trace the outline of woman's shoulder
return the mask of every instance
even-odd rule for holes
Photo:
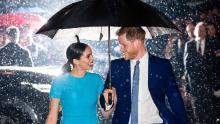
[[[89,78],[101,79],[101,76],[99,74],[92,72],[87,72],[88,79]]]
[[[69,79],[70,75],[69,73],[64,73],[58,76],[53,79],[55,81],[59,81],[57,82],[63,81]]]
[[[101,76],[101,75],[98,74],[93,72],[87,72],[87,80],[91,81],[89,82],[93,82],[97,85],[95,86],[99,86],[98,87],[103,85],[104,84],[103,79]]]
[[[87,74],[87,76],[94,76],[95,77],[100,76],[100,75],[94,72],[86,72]]]

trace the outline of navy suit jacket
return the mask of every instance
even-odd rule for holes
[[[173,72],[172,67],[169,61],[165,59],[159,58],[155,56],[149,54],[149,67],[148,81],[148,85],[150,93],[154,103],[156,106],[159,112],[160,117],[163,119],[164,124],[186,124],[187,122],[187,117],[184,106],[182,98],[175,80]],[[118,59],[113,61],[112,60],[111,71],[112,85],[116,88],[118,101],[117,102],[116,108],[113,117],[112,124],[128,124],[131,110],[131,94],[130,71],[130,60]],[[165,101],[165,96],[167,96],[169,103],[169,107],[167,107],[167,103]],[[107,76],[106,85],[109,80],[109,76]],[[142,108],[145,109],[149,109],[147,108]]]

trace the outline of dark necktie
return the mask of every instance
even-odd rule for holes
[[[138,100],[139,84],[139,65],[140,61],[137,61],[135,66],[134,69],[133,79],[132,90],[132,94],[131,109],[131,124],[138,124]]]
[[[199,43],[198,52],[201,56],[202,54],[202,49],[201,51],[202,47],[201,43]]]

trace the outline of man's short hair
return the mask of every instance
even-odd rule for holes
[[[6,29],[6,34],[10,37],[12,41],[9,42],[13,42],[17,43],[19,39],[20,33],[19,28],[15,26],[11,26]]]
[[[145,39],[145,35],[146,33],[143,28],[139,27],[121,27],[116,33],[116,35],[120,36],[121,35],[126,34],[126,38],[129,40],[133,40],[138,39],[142,41],[146,40]]]
[[[206,27],[205,26],[205,22],[201,21],[202,22],[198,22],[195,27],[194,29],[194,33],[195,37],[198,37],[199,35],[199,28],[202,26]]]

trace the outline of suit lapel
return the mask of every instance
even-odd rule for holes
[[[148,85],[148,88],[151,94],[150,88],[152,87],[153,83],[152,84],[153,80],[153,77],[152,79],[153,73],[153,67],[154,69],[153,65],[154,66],[153,62],[154,62],[153,56],[150,54],[149,55],[149,60],[148,64],[149,62],[148,67],[148,83],[147,81]]]
[[[122,70],[118,73],[120,73],[119,81],[123,81],[124,82],[120,82],[121,88],[123,89],[120,89],[121,93],[120,92],[121,96],[119,97],[123,97],[123,100],[119,101],[122,102],[123,106],[123,108],[121,105],[121,110],[119,111],[123,112],[123,116],[124,115],[122,123],[128,123],[129,121],[131,106],[131,81],[130,76],[131,78],[130,69],[130,61],[128,61],[124,60],[120,65],[121,65],[120,70]]]
[[[126,84],[124,88],[126,89],[123,89],[127,91],[125,92],[129,94],[125,94],[129,97],[127,98],[131,98],[131,80],[130,65],[130,61],[125,61],[125,63],[123,63],[123,68],[126,70],[122,72],[126,73],[124,74],[126,78],[126,79],[124,83]],[[131,99],[128,100],[131,101]]]

